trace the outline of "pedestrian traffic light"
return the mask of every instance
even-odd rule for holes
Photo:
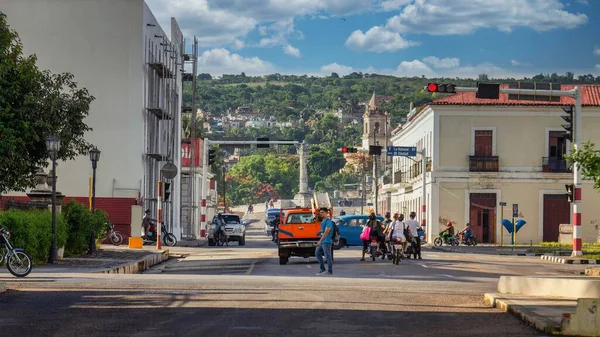
[[[353,147],[342,147],[341,150],[342,153],[357,153],[358,151],[358,149]]]
[[[208,164],[211,165],[215,163],[216,155],[216,150],[212,149],[209,149],[208,160]]]
[[[171,182],[164,182],[163,194],[163,200],[167,202],[171,194]]]
[[[447,84],[429,83],[425,88],[428,92],[449,93],[455,93],[455,85],[451,84]]]
[[[562,108],[567,115],[562,115],[561,117],[569,124],[563,124],[562,127],[567,131],[564,136],[564,138],[565,138],[572,142],[573,140],[573,107],[574,109],[573,105],[571,105],[566,107],[562,107]]]
[[[382,151],[382,146],[376,145],[372,145],[370,146],[369,147],[369,155],[381,155]]]
[[[565,185],[566,191],[567,199],[569,203],[572,203],[574,198],[574,184],[567,184]]]
[[[269,148],[270,146],[270,144],[257,144],[256,148]],[[256,141],[270,142],[268,141],[271,139],[267,138],[256,138]]]

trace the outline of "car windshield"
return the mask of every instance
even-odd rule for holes
[[[241,223],[241,220],[239,216],[237,215],[223,215],[224,222],[227,224]]]
[[[287,219],[286,223],[292,224],[297,223],[299,224],[304,223],[312,223],[313,221],[313,214],[311,213],[296,213],[294,214],[290,214],[288,218]]]

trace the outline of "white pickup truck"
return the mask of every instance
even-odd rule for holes
[[[245,246],[245,226],[242,224],[240,215],[225,213],[227,214],[222,214],[225,225],[225,232],[229,241],[236,241],[241,246]],[[208,246],[215,246],[216,243],[214,239],[215,235],[216,225],[217,216],[214,216],[209,228],[208,235]]]

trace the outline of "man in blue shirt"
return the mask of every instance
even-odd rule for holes
[[[332,247],[333,241],[332,237],[333,223],[329,218],[328,208],[320,208],[320,213],[317,219],[321,222],[321,237],[317,244],[315,254],[320,266],[320,272],[316,275],[332,274],[333,270]],[[324,264],[323,254],[327,260],[328,270],[326,271]]]

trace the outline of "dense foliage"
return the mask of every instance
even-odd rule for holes
[[[87,153],[90,146],[84,138],[85,132],[92,130],[84,122],[89,110],[89,106],[94,99],[86,89],[78,88],[71,74],[52,74],[47,71],[41,71],[36,67],[36,56],[23,56],[21,43],[16,32],[8,28],[5,15],[0,12],[0,166],[0,194],[7,191],[22,191],[29,187],[33,187],[33,178],[38,167],[46,167],[49,156],[45,146],[45,138],[52,135],[60,137],[61,148],[57,158],[63,160],[72,159],[78,155]]]
[[[567,158],[571,164],[576,163],[581,167],[582,171],[583,178],[590,179],[594,181],[594,188],[600,193],[600,150],[596,150],[595,144],[590,142],[586,142],[581,149],[574,150],[570,156],[567,156]]]
[[[346,162],[337,150],[343,146],[359,146],[363,130],[361,124],[343,124],[331,113],[340,109],[346,114],[362,115],[364,107],[360,104],[368,101],[374,92],[379,96],[393,96],[391,100],[382,103],[381,108],[391,114],[393,127],[408,114],[410,103],[420,106],[440,97],[423,89],[429,82],[452,83],[458,86],[475,86],[477,81],[503,83],[520,81],[568,84],[577,83],[587,84],[600,83],[600,76],[582,75],[576,77],[573,73],[538,75],[531,78],[517,79],[493,79],[482,73],[478,79],[445,78],[429,79],[422,77],[403,78],[374,74],[352,73],[343,77],[333,72],[331,76],[323,77],[273,74],[264,76],[247,76],[243,73],[238,75],[224,75],[217,79],[208,74],[198,75],[197,106],[213,116],[225,115],[239,107],[248,107],[266,117],[275,116],[278,121],[288,121],[297,122],[294,127],[235,128],[227,130],[222,134],[214,133],[206,134],[198,127],[198,134],[207,135],[210,139],[253,140],[259,137],[288,140],[304,141],[312,145],[309,156],[309,186],[315,190],[331,192],[359,181],[362,172],[340,171]],[[250,166],[245,162],[233,166],[232,171],[237,169],[237,165],[243,165],[246,173],[253,178],[238,182],[240,175],[230,175],[235,182],[228,184],[227,193],[228,204],[264,201],[265,189],[274,196],[289,196],[292,191],[297,191],[297,174],[292,181],[295,185],[290,189],[281,190],[278,186],[283,186],[278,177],[265,175],[265,167],[258,165]],[[281,146],[276,149],[243,149],[242,154],[263,157],[268,153],[295,154],[296,150],[292,147]],[[188,84],[184,89],[184,105],[191,105],[192,89]],[[215,168],[219,181],[223,181],[221,163],[218,159]],[[187,119],[184,123],[186,130],[191,129]],[[255,164],[260,159],[251,159]]]
[[[68,204],[64,205],[61,216],[65,218],[67,226],[68,238],[66,242],[65,251],[65,255],[77,255],[88,251],[90,234],[94,230],[96,237],[101,239],[106,232],[108,219],[107,214],[101,210],[97,210],[91,213],[86,206],[71,200]]]

